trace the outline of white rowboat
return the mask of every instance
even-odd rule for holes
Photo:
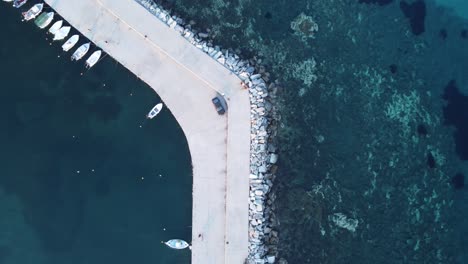
[[[188,247],[189,245],[186,241],[179,239],[172,239],[163,243],[165,244],[171,248],[176,249],[184,249]]]
[[[162,103],[158,103],[160,104],[155,105],[147,115],[147,118],[150,119],[151,119],[158,115],[163,107],[163,104]]]
[[[52,34],[56,34],[57,31],[62,27],[63,21],[64,20],[61,20],[57,21],[50,27],[48,31]]]
[[[101,55],[101,50],[100,50],[93,52],[91,56],[86,60],[86,68],[90,68],[94,66],[98,61]]]
[[[69,26],[65,26],[61,28],[55,33],[53,40],[62,40],[67,37],[71,29],[71,27]]]
[[[62,46],[63,51],[67,52],[68,51],[75,46],[79,39],[79,35],[74,35],[68,39]]]
[[[41,3],[39,3],[30,8],[27,12],[24,12],[22,13],[24,20],[28,21],[35,18],[41,13],[43,8],[43,4]]]
[[[73,53],[73,55],[71,57],[71,61],[76,60],[76,61],[81,59],[88,51],[90,46],[90,43],[86,43],[82,45]]]

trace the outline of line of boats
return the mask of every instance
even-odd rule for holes
[[[22,13],[24,21],[29,21],[34,19],[34,23],[40,28],[43,29],[47,27],[52,23],[55,13],[53,12],[46,12],[42,13],[44,6],[43,2],[34,5],[28,10]],[[54,36],[52,41],[57,41],[64,40],[69,35],[71,28],[70,26],[63,26],[63,20],[57,20],[47,31]],[[72,61],[77,61],[83,58],[89,51],[91,43],[88,42],[78,47],[72,55],[71,58]],[[98,62],[101,56],[102,52],[101,50],[97,50],[90,55],[86,61],[86,68],[91,68]],[[71,49],[78,43],[80,36],[76,34],[70,37],[62,46],[63,51],[67,52]],[[146,116],[149,119],[156,117],[161,111],[163,107],[163,103],[159,103],[154,106]],[[28,0],[2,0],[5,2],[13,2],[14,7],[18,8],[24,5]]]
[[[44,29],[52,23],[55,13],[53,12],[46,12],[42,13],[44,6],[43,2],[34,5],[28,10],[26,12],[22,12],[23,21],[29,21],[34,19],[34,22],[39,28]],[[49,28],[48,32],[54,36],[52,41],[60,41],[65,39],[69,35],[71,28],[70,26],[63,26],[63,20],[58,20]],[[89,51],[91,43],[87,43],[83,44],[75,50],[71,57],[72,61],[77,61],[83,58]],[[102,54],[102,50],[97,50],[92,53],[86,61],[86,68],[91,68],[98,62]],[[67,52],[77,44],[79,40],[79,35],[72,35],[62,46],[63,51]],[[18,8],[24,5],[28,0],[2,0],[6,2],[13,2],[14,7]]]

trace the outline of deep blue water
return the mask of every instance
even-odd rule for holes
[[[194,27],[200,31],[210,31],[214,43],[237,51],[247,58],[258,57],[273,79],[280,80],[279,101],[281,120],[277,121],[280,156],[275,191],[277,195],[276,211],[280,225],[272,227],[279,231],[279,255],[291,263],[468,263],[468,224],[468,191],[464,184],[468,169],[466,161],[467,146],[468,46],[468,2],[453,0],[277,0],[273,1],[223,0],[156,0],[186,19],[196,21]],[[311,30],[314,21],[319,31]],[[354,229],[345,224],[357,224]]]
[[[190,263],[190,251],[174,251],[161,244],[162,239],[180,238],[191,241],[191,162],[186,140],[181,129],[167,108],[157,118],[145,122],[145,115],[160,99],[150,88],[107,55],[90,71],[84,71],[84,61],[70,62],[71,52],[65,54],[60,47],[62,43],[51,43],[45,30],[38,29],[32,22],[21,22],[20,10],[13,9],[7,3],[1,2],[0,89],[0,263],[14,264],[95,263]]]

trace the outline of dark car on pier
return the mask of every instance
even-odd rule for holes
[[[213,103],[219,115],[223,115],[226,111],[222,101],[218,96],[217,96],[212,99],[212,103]]]

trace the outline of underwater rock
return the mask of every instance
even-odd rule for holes
[[[451,182],[451,183],[455,190],[458,190],[463,188],[464,186],[464,175],[461,173],[457,173],[456,175],[452,177]]]
[[[434,157],[431,152],[428,152],[427,157],[427,161],[426,161],[429,168],[434,169],[436,166],[436,161]]]
[[[290,25],[292,30],[293,30],[295,35],[299,36],[304,41],[310,38],[314,38],[315,34],[318,30],[318,25],[313,19],[311,16],[307,16],[303,12],[292,21]]]
[[[426,136],[428,133],[427,129],[423,124],[419,124],[417,128],[417,131],[418,135],[422,136]]]
[[[416,36],[421,34],[425,32],[425,26],[426,8],[425,3],[423,0],[419,0],[409,4],[405,1],[401,1],[400,4],[400,8],[403,13],[405,17],[409,19],[412,32]]]
[[[396,64],[391,64],[389,67],[390,71],[392,74],[396,74],[398,70],[398,68]]]
[[[302,80],[305,85],[309,86],[317,80],[317,75],[315,74],[316,70],[316,62],[314,58],[312,58],[304,61],[303,62],[294,64],[291,71],[292,76],[297,79]]]
[[[345,215],[341,213],[336,213],[331,216],[331,218],[332,222],[339,227],[344,228],[342,229],[347,229],[348,231],[355,232],[359,222],[358,220],[349,218]]]

